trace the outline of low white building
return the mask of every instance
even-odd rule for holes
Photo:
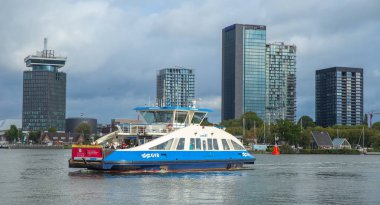
[[[351,149],[351,145],[350,144],[347,140],[346,138],[336,138],[332,141],[334,149]]]

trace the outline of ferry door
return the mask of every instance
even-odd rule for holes
[[[207,150],[207,144],[206,139],[203,139],[202,142],[202,150],[205,151]]]

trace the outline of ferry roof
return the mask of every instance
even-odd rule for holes
[[[175,110],[192,111],[208,112],[212,112],[212,110],[211,109],[203,108],[196,108],[186,107],[168,106],[164,107],[154,106],[146,106],[142,107],[137,107],[133,109],[137,111],[148,110]]]

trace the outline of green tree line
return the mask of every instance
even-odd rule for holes
[[[309,149],[312,139],[311,131],[323,131],[329,133],[330,137],[333,139],[337,137],[347,139],[351,145],[362,144],[363,136],[363,130],[364,132],[365,140],[364,142],[366,147],[380,148],[380,121],[373,124],[372,128],[368,127],[367,123],[355,126],[341,126],[323,127],[317,126],[311,117],[307,116],[302,116],[297,123],[287,120],[276,120],[273,124],[265,123],[253,112],[246,112],[241,118],[222,121],[219,125],[225,127],[227,132],[231,133],[233,135],[239,135],[244,137],[244,139],[255,139],[260,143],[267,142],[265,143],[274,144],[275,138],[286,143],[286,144],[291,145],[300,146]],[[243,124],[246,126],[243,132]]]

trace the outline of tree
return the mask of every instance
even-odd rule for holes
[[[38,141],[40,136],[41,136],[41,131],[33,131],[29,132],[29,140],[33,140],[31,141],[36,142]]]
[[[274,129],[275,135],[276,133],[280,140],[286,141],[290,144],[294,145],[298,143],[296,142],[299,140],[295,139],[300,135],[301,131],[300,126],[299,126],[295,124],[291,121],[287,120],[276,120],[276,125],[275,123]]]
[[[18,128],[14,125],[11,125],[9,130],[7,130],[5,134],[8,138],[9,142],[16,141],[19,136],[19,132]]]
[[[225,127],[226,127],[226,131],[233,135],[242,135],[243,133],[243,118],[245,122],[245,124],[246,136],[251,134],[251,132],[247,132],[252,129],[256,126],[257,129],[263,125],[263,121],[258,117],[256,113],[252,112],[248,112],[244,114],[238,119],[235,119],[225,120],[221,122],[221,125]]]
[[[86,123],[80,123],[76,128],[75,130],[77,133],[81,133],[85,135],[83,136],[89,136],[89,135],[91,132],[92,128],[90,124]]]
[[[239,119],[231,119],[229,120],[225,120],[221,122],[221,125],[227,128],[230,127],[242,127],[242,125]]]
[[[57,128],[55,127],[49,127],[48,130],[49,133],[56,133],[57,132]]]
[[[299,119],[299,120],[297,124],[300,125],[302,124],[302,128],[305,129],[307,129],[309,127],[315,127],[316,125],[311,117],[305,115],[303,116]]]
[[[298,138],[297,139],[297,144],[302,147],[305,148],[310,148],[311,141],[312,139],[311,132],[313,128],[310,127],[308,128],[302,132],[300,134]]]
[[[236,136],[237,135],[241,135],[243,134],[242,127],[226,127],[226,130],[225,131],[231,134]]]
[[[261,127],[263,123],[262,119],[260,117],[259,118],[255,112],[246,112],[240,119],[240,120],[243,124],[243,118],[245,121],[245,126],[246,130],[249,130],[255,126],[257,127]]]
[[[372,124],[372,129],[380,130],[380,122],[376,122]]]

